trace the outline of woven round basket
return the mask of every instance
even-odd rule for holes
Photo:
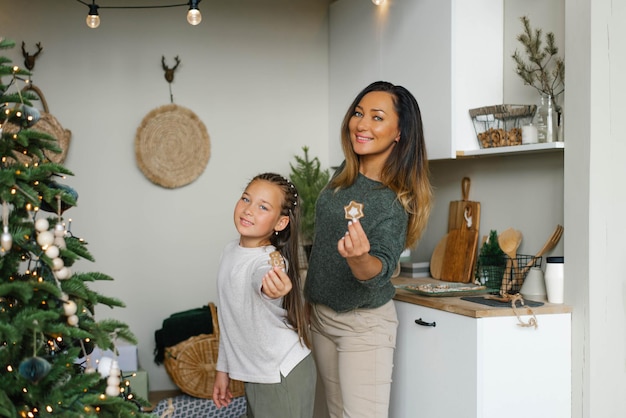
[[[57,146],[61,149],[61,153],[57,153],[47,149],[43,151],[44,156],[52,162],[60,164],[64,162],[69,148],[71,137],[71,131],[63,128],[59,121],[53,115],[49,113],[49,109],[47,103],[42,91],[35,85],[29,84],[22,91],[33,91],[39,98],[43,107],[43,111],[40,111],[40,117],[38,121],[28,129],[36,131],[42,132],[51,136],[57,140]],[[38,160],[38,158],[18,153],[17,158],[20,163],[30,163],[34,160]],[[12,123],[7,123],[4,127],[5,132],[16,133],[20,128],[16,125]]]
[[[195,397],[206,399],[211,399],[215,380],[216,367],[219,345],[219,329],[216,306],[209,302],[213,326],[213,333],[194,336],[171,347],[166,348],[165,353],[164,365],[169,375],[182,392]],[[230,387],[233,397],[243,396],[245,393],[244,382],[230,379]]]
[[[209,160],[210,154],[210,138],[205,126],[199,118],[189,109],[173,104],[168,104],[155,109],[148,113],[144,118],[136,133],[135,144],[135,150],[137,163],[140,169],[147,178],[154,183],[166,188],[176,188],[189,184],[198,178],[204,170]]]

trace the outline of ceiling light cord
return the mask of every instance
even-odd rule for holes
[[[201,22],[202,18],[198,5],[201,0],[190,0],[186,3],[182,3],[163,5],[126,6],[101,6],[96,4],[94,0],[92,0],[91,4],[81,0],[75,0],[78,2],[90,8],[86,20],[87,26],[93,29],[97,28],[100,24],[100,19],[98,9],[136,9],[159,8],[165,8],[187,6],[189,7],[187,14],[187,21],[192,25],[197,25]]]

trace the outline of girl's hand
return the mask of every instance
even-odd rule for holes
[[[280,298],[290,292],[292,288],[292,283],[288,275],[279,267],[274,267],[266,273],[262,280],[262,286],[261,291],[268,297],[272,299]]]
[[[213,391],[212,398],[217,408],[226,407],[231,403],[233,397],[231,392],[229,388],[230,379],[227,373],[219,371],[216,371],[216,373]]]

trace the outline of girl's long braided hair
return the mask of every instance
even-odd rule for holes
[[[287,320],[289,324],[298,334],[301,340],[307,347],[311,346],[304,306],[303,289],[302,279],[300,274],[299,251],[300,202],[297,189],[287,178],[275,173],[263,173],[254,177],[251,182],[261,180],[277,185],[283,193],[283,200],[281,206],[281,215],[289,216],[289,222],[286,228],[271,235],[270,242],[281,254],[287,262],[287,273],[292,283],[292,290],[283,297],[283,307],[287,312]]]

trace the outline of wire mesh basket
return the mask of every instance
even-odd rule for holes
[[[486,148],[506,146],[521,145],[522,141],[522,126],[529,124],[531,122],[536,111],[536,105],[523,105],[503,104],[482,107],[468,110],[475,129],[480,148]]]
[[[533,267],[540,267],[542,262],[542,257],[537,257],[530,255],[517,254],[516,263],[508,256],[479,256],[475,275],[476,279],[490,291],[495,292],[513,294],[518,293],[529,270]]]

